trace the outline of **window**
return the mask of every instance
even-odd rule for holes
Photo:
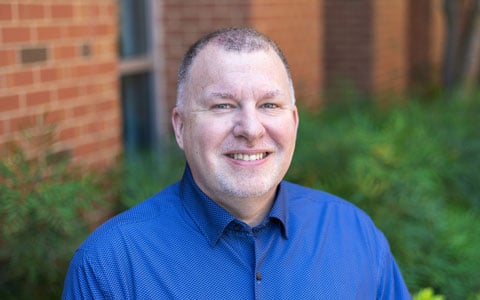
[[[152,85],[150,72],[136,73],[138,74],[124,75],[121,78],[122,112],[123,112],[123,126],[124,148],[127,153],[132,153],[146,151],[152,148],[154,142],[153,121],[154,118],[151,107],[152,101]]]
[[[160,127],[162,114],[158,113],[160,111],[161,101],[156,101],[159,93],[156,82],[158,78],[158,72],[155,71],[158,64],[158,50],[155,46],[155,27],[152,22],[155,18],[155,0],[119,0],[119,35],[118,48],[120,59],[120,75],[123,124],[123,134],[124,148],[127,156],[134,156],[145,151],[149,151],[156,147],[160,140]]]

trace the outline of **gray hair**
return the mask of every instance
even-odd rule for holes
[[[295,102],[293,83],[289,66],[285,56],[281,50],[275,42],[266,36],[251,28],[227,28],[212,32],[202,37],[190,47],[184,56],[179,69],[177,81],[177,107],[183,103],[185,95],[184,94],[185,87],[193,61],[201,50],[207,45],[212,43],[226,51],[233,52],[244,52],[248,53],[256,51],[273,49],[282,61],[287,73],[293,105]]]

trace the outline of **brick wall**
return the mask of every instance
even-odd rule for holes
[[[276,0],[233,0],[187,1],[165,0],[162,10],[163,14],[161,25],[164,29],[163,44],[165,63],[165,96],[167,100],[169,112],[176,99],[176,76],[181,58],[190,45],[202,35],[210,31],[225,27],[238,26],[248,26],[253,27],[274,39],[284,51],[290,63],[292,72],[299,101],[311,103],[317,101],[322,82],[321,61],[321,11],[320,0],[299,0],[294,3]]]
[[[325,87],[329,90],[344,89],[346,84],[362,91],[369,91],[372,87],[372,66],[374,57],[373,50],[373,43],[374,35],[372,31],[373,25],[373,14],[372,5],[370,0],[359,0],[355,1],[345,0],[324,0],[325,4],[323,17],[325,37],[324,44],[324,59],[323,64],[325,76]]]
[[[407,1],[403,0],[372,0],[373,20],[372,28],[374,37],[372,50],[373,57],[372,61],[373,65],[372,76],[372,92],[381,94],[385,92],[389,93],[394,92],[396,93],[404,91],[407,86],[408,78],[407,51],[408,35],[406,31],[408,22],[408,18]]]
[[[426,59],[430,62],[429,69],[438,74],[433,76],[433,80],[437,80],[440,76],[440,72],[442,64],[444,52],[445,25],[443,11],[443,1],[437,0],[431,0],[431,5],[429,8],[431,17],[430,18],[429,29],[430,27],[430,37],[427,42],[427,43],[431,45],[429,55],[430,56]]]
[[[437,0],[431,1],[425,1],[409,0],[409,24],[407,34],[409,38],[408,56],[409,68],[409,84],[413,86],[426,84],[424,82],[438,82],[440,79],[440,69],[443,56],[443,37],[444,27],[442,15],[443,12],[442,1]]]
[[[407,1],[403,0],[360,0],[356,1],[342,0],[325,0],[324,16],[325,48],[324,52],[325,86],[327,90],[341,90],[348,86],[352,86],[367,94],[387,95],[391,93],[401,93],[415,83],[420,83],[424,84],[438,76],[442,58],[443,36],[442,31],[441,0],[426,0],[422,1],[412,0]]]
[[[250,2],[245,0],[213,0],[205,1],[187,0],[183,1],[173,0],[164,0],[162,10],[163,15],[159,26],[164,28],[162,49],[165,62],[164,77],[166,91],[163,93],[166,98],[168,112],[170,112],[176,100],[177,72],[181,59],[191,44],[195,42],[199,37],[213,30],[225,27],[240,26],[247,26],[249,23],[249,6]]]
[[[19,129],[34,126],[44,119],[48,123],[56,123],[59,141],[55,146],[57,150],[70,152],[76,160],[96,164],[110,161],[120,151],[120,120],[116,48],[117,22],[116,0],[93,1],[95,0],[16,1],[0,2],[0,147],[10,140]]]
[[[366,92],[389,90],[401,91],[415,80],[413,75],[438,71],[442,57],[443,35],[440,0],[417,1],[413,0],[300,0],[293,2],[281,0],[211,0],[199,1],[155,0],[159,9],[155,20],[159,36],[156,40],[161,56],[159,101],[164,101],[165,110],[169,113],[176,99],[176,76],[181,57],[190,45],[204,33],[223,27],[234,26],[252,26],[272,37],[283,49],[290,63],[299,102],[310,104],[320,103],[318,95],[340,82],[351,81],[359,89]],[[121,151],[121,120],[117,63],[117,0],[2,0],[0,4],[0,148],[13,137],[20,128],[41,122],[45,115],[46,123],[57,123],[59,142],[55,146],[58,151],[70,151],[76,160],[89,163],[108,162]]]
[[[322,1],[316,0],[297,0],[293,5],[291,2],[278,0],[253,0],[251,6],[251,25],[266,34],[277,42],[284,52],[289,62],[295,86],[297,100],[301,103],[309,105],[314,105],[319,103],[323,79],[323,72],[322,63],[323,51],[322,42],[323,38],[322,23]]]

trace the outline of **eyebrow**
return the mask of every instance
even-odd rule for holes
[[[235,100],[236,98],[234,94],[227,92],[213,92],[209,94],[210,99],[211,98],[215,98],[226,99]],[[277,96],[282,94],[280,90],[270,90],[272,91],[268,91],[262,95],[262,99],[271,99],[277,97]]]
[[[277,96],[282,94],[280,90],[271,90],[273,91],[269,91],[264,94],[262,98],[265,99],[271,99],[277,97]]]
[[[209,94],[209,97],[212,98],[228,99],[232,99],[232,100],[236,98],[233,94],[226,92],[213,92]]]

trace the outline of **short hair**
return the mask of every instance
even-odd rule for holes
[[[292,98],[292,103],[295,103],[293,84],[291,73],[287,60],[285,56],[277,44],[270,38],[252,28],[225,28],[209,33],[201,38],[192,45],[185,54],[179,68],[177,80],[177,106],[183,102],[184,94],[184,88],[188,78],[193,61],[203,48],[209,44],[213,44],[226,51],[240,53],[244,52],[248,53],[262,50],[266,51],[271,48],[280,58],[286,70],[290,87]]]

